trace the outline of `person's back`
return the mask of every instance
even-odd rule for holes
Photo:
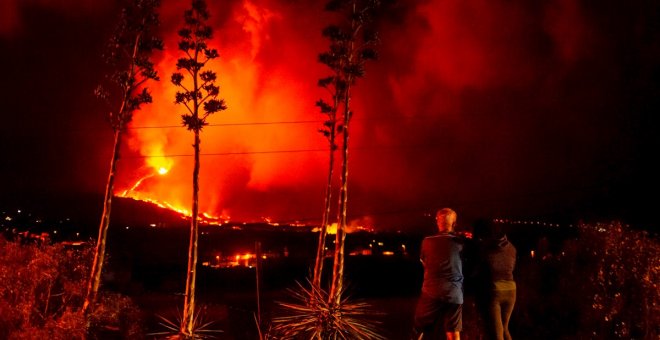
[[[426,294],[432,297],[443,300],[450,303],[463,304],[462,284],[463,284],[462,264],[460,256],[463,246],[454,235],[446,232],[443,232],[436,235],[425,238],[422,243],[421,258],[424,264],[424,279],[422,289],[422,293]]]
[[[457,214],[451,209],[445,208],[439,210],[436,215],[436,221],[438,229],[438,234],[425,238],[422,243],[420,258],[424,267],[424,278],[421,295],[415,311],[414,330],[416,335],[428,336],[439,331],[444,331],[448,340],[460,340],[460,332],[462,328],[462,312],[463,296],[462,285],[463,281],[462,266],[460,255],[463,246],[452,233],[455,227]]]
[[[499,230],[499,226],[489,222],[484,225],[478,234],[480,242],[478,273],[477,281],[479,282],[477,301],[485,322],[487,339],[508,340],[512,339],[507,327],[515,304],[516,296],[516,285],[513,274],[516,261],[516,250],[503,232]]]
[[[506,236],[502,236],[484,247],[484,255],[485,267],[487,271],[487,278],[490,282],[505,281],[514,281],[513,272],[515,268],[516,256],[516,249],[508,240]]]

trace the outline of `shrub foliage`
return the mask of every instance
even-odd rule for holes
[[[521,258],[517,270],[518,295],[512,319],[512,330],[520,337],[557,339],[657,339],[660,335],[660,242],[657,237],[645,231],[635,229],[617,222],[581,224],[572,232],[573,236],[564,240],[563,244],[553,252],[538,255],[534,258]]]
[[[142,331],[139,312],[130,299],[114,294],[101,295],[98,308],[85,318],[81,310],[85,295],[85,288],[91,260],[93,255],[91,246],[73,249],[60,244],[51,245],[43,244],[26,244],[6,240],[0,236],[0,339],[88,339],[101,338],[105,334],[112,334],[116,337],[133,338],[139,337]]]

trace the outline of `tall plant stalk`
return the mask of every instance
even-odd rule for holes
[[[106,245],[111,213],[115,174],[120,154],[122,136],[126,126],[132,119],[133,113],[139,109],[141,104],[150,103],[152,98],[147,89],[142,87],[147,80],[160,80],[149,59],[151,52],[155,49],[162,49],[162,41],[151,34],[151,30],[158,25],[158,17],[155,11],[159,5],[159,0],[136,0],[123,10],[120,22],[109,44],[108,61],[116,70],[111,76],[112,89],[101,87],[97,90],[97,95],[110,102],[114,96],[121,98],[117,112],[109,115],[111,125],[114,131],[113,149],[105,191],[103,208],[95,250],[83,308],[84,313],[88,313],[94,304],[98,293],[105,256]]]
[[[334,71],[337,96],[335,98],[341,113],[341,124],[337,129],[343,136],[341,156],[342,157],[341,180],[337,215],[338,225],[335,240],[335,251],[331,285],[328,297],[329,304],[341,308],[344,276],[344,266],[348,197],[348,183],[349,129],[352,113],[350,105],[351,97],[351,90],[357,78],[364,76],[365,65],[366,61],[376,59],[377,55],[374,46],[377,42],[377,36],[374,31],[370,31],[365,28],[370,21],[372,12],[379,4],[379,0],[333,0],[327,3],[326,9],[338,12],[343,15],[343,21],[338,25],[332,25],[324,29],[323,35],[330,40],[330,51],[320,55],[320,61],[328,66]]]
[[[205,0],[192,0],[192,8],[184,12],[185,25],[178,33],[180,37],[179,48],[186,55],[177,61],[177,70],[183,70],[190,79],[184,84],[184,73],[176,72],[172,75],[171,80],[180,90],[176,93],[175,102],[185,107],[187,111],[182,117],[183,124],[186,128],[194,133],[194,158],[192,203],[186,284],[183,313],[180,328],[180,335],[184,337],[195,337],[195,297],[198,254],[199,224],[199,187],[201,130],[207,124],[207,119],[211,114],[227,109],[224,100],[218,98],[219,88],[215,83],[217,75],[212,70],[203,70],[209,61],[218,57],[217,50],[209,48],[206,42],[212,38],[212,28],[204,23],[210,18]]]
[[[340,86],[338,84],[340,78],[337,75],[319,80],[318,85],[325,88],[330,92],[333,99],[332,105],[321,99],[315,104],[320,108],[321,113],[327,115],[328,119],[324,123],[324,128],[319,131],[327,138],[329,145],[329,153],[328,172],[324,203],[324,209],[319,234],[315,264],[313,275],[312,284],[319,289],[322,287],[320,283],[322,274],[325,255],[325,246],[328,226],[331,212],[332,194],[332,186],[334,170],[335,151],[337,150],[337,146],[335,142],[337,131],[337,119],[336,115],[339,104],[341,94],[339,90]]]

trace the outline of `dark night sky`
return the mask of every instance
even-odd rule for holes
[[[356,115],[352,143],[365,148],[351,153],[351,186],[349,212],[353,216],[373,216],[380,226],[397,224],[440,206],[450,205],[468,219],[483,215],[495,217],[610,218],[657,226],[654,202],[660,188],[655,160],[658,153],[658,112],[660,93],[660,4],[652,1],[584,1],[554,0],[545,2],[430,0],[392,3],[378,20],[382,39],[380,60],[368,66],[366,79],[359,81],[355,95]],[[92,95],[103,74],[102,50],[116,21],[119,6],[111,1],[35,0],[4,0],[0,6],[0,62],[2,69],[0,144],[0,202],[7,204],[28,200],[56,206],[67,198],[103,191],[112,140],[105,118],[106,109]],[[202,166],[224,178],[217,183],[222,199],[212,201],[235,216],[248,219],[270,214],[284,219],[309,218],[321,214],[324,162],[308,167],[319,173],[307,174],[304,167],[293,171],[305,180],[286,178],[280,183],[259,173],[260,161],[255,158],[237,164],[207,156]],[[266,13],[259,48],[251,60],[260,72],[254,93],[269,93],[267,83],[281,74],[298,88],[315,87],[316,79],[325,75],[323,67],[300,69],[295,64],[311,65],[325,44],[318,32],[324,23],[317,19],[321,6],[307,1],[255,0],[249,3]],[[219,51],[229,59],[237,56],[245,34],[245,21],[233,20],[248,9],[241,1],[210,1]],[[237,122],[304,120],[320,119],[312,106],[318,95],[312,90],[300,90],[310,112],[251,115],[235,114]],[[166,0],[162,16],[164,35],[171,37],[181,18],[177,6]],[[128,158],[120,167],[125,184],[137,178],[144,159]],[[308,124],[309,138],[318,138],[297,148],[323,146],[323,141]],[[259,138],[246,132],[247,141],[236,141],[235,150],[256,150],[244,146]],[[229,93],[227,98],[230,109],[246,107]],[[287,134],[302,127],[279,127],[279,132]],[[297,147],[275,143],[271,150]],[[137,149],[126,148],[125,156],[140,154]],[[179,124],[175,114],[164,125]],[[167,52],[156,57],[159,62],[167,59]],[[307,164],[323,157],[302,160]],[[228,81],[223,86],[241,87]]]

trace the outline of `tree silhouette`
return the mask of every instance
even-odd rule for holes
[[[377,59],[377,53],[374,47],[378,40],[377,33],[366,26],[370,23],[374,10],[379,6],[380,0],[330,0],[326,6],[327,10],[339,13],[342,19],[340,23],[326,27],[323,31],[323,36],[330,40],[329,51],[322,53],[319,57],[319,61],[327,66],[334,72],[334,76],[323,80],[321,84],[333,84],[335,89],[336,111],[341,114],[336,131],[342,134],[342,152],[341,184],[339,196],[338,224],[335,242],[335,252],[331,286],[328,299],[332,306],[340,306],[342,302],[341,296],[343,291],[344,257],[347,218],[348,178],[348,162],[349,128],[352,115],[350,104],[352,87],[357,79],[364,76],[366,61]],[[321,109],[332,108],[322,104]]]
[[[209,61],[218,57],[217,50],[209,48],[206,42],[212,38],[212,28],[204,23],[210,18],[205,0],[192,0],[192,7],[184,12],[184,26],[178,33],[181,39],[178,46],[185,56],[179,59],[176,66],[179,71],[183,69],[184,73],[177,72],[172,74],[171,81],[181,90],[176,93],[175,102],[185,107],[187,112],[182,115],[183,125],[189,130],[194,132],[194,159],[192,208],[186,286],[183,314],[180,327],[180,336],[194,337],[196,269],[198,254],[198,203],[200,160],[200,132],[207,123],[206,119],[212,114],[227,109],[224,100],[218,99],[219,87],[215,85],[216,73],[210,70],[203,70]],[[190,78],[184,85],[185,77]]]
[[[316,103],[319,108],[321,113],[327,116],[327,120],[324,123],[323,128],[319,130],[327,139],[329,143],[329,152],[328,173],[326,187],[323,213],[318,242],[314,269],[313,274],[312,283],[316,288],[320,288],[320,283],[325,255],[325,245],[328,225],[331,211],[332,193],[332,185],[334,170],[335,151],[337,150],[336,140],[337,128],[337,109],[343,93],[338,74],[318,80],[318,85],[328,90],[333,102],[330,104],[320,98]]]
[[[107,60],[114,70],[109,77],[109,86],[97,88],[96,94],[117,110],[110,112],[109,117],[111,126],[114,131],[114,145],[105,192],[103,209],[95,251],[85,299],[82,310],[87,313],[95,302],[99,287],[105,254],[106,243],[111,211],[116,165],[120,157],[119,152],[123,133],[127,124],[132,120],[133,114],[143,104],[150,103],[152,98],[147,88],[143,87],[148,80],[160,80],[149,58],[154,49],[162,49],[162,42],[152,31],[159,23],[158,16],[156,10],[160,4],[159,0],[133,0],[123,9],[119,23],[110,41],[107,56]]]

